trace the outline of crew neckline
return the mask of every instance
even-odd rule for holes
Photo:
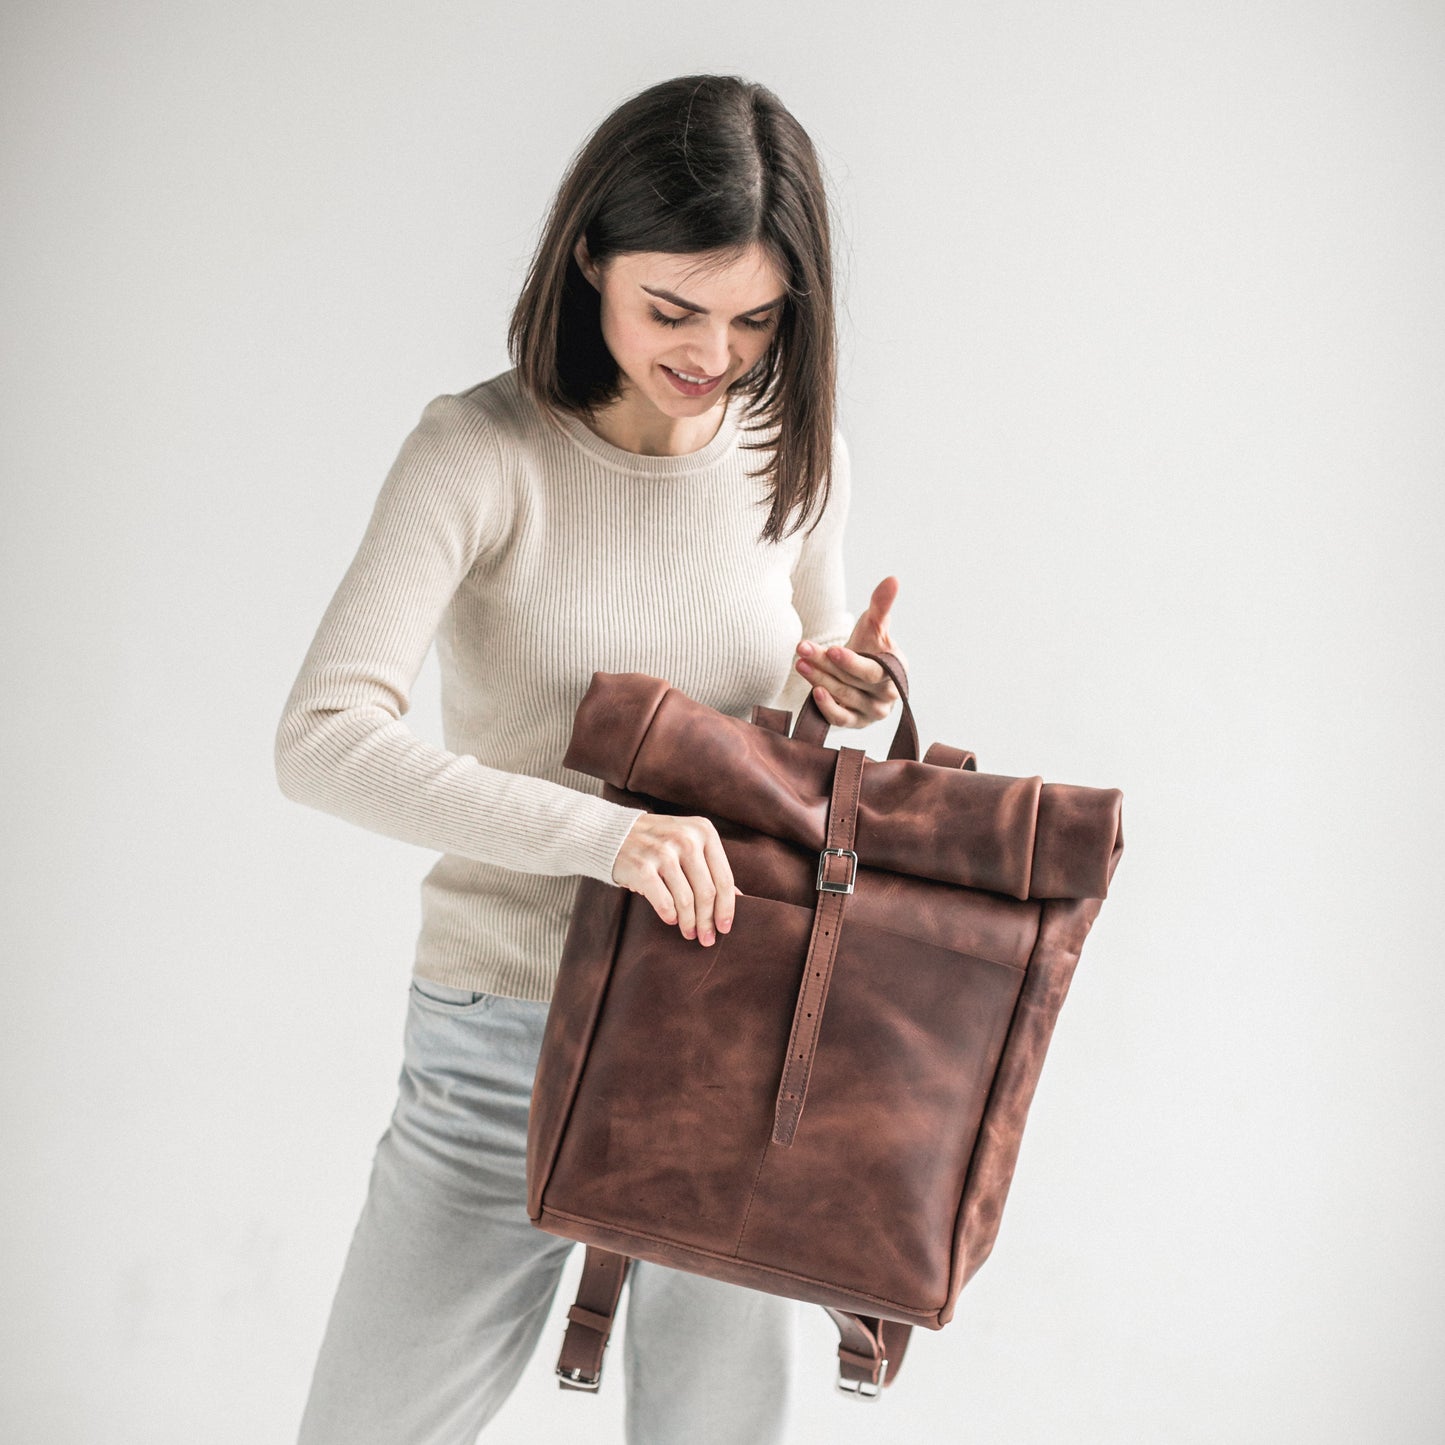
[[[660,456],[637,453],[614,445],[595,433],[575,413],[559,411],[555,413],[565,432],[575,445],[612,469],[638,475],[656,477],[680,477],[707,469],[733,449],[738,437],[736,397],[728,397],[722,421],[715,436],[700,449],[678,455]]]

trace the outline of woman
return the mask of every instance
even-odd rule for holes
[[[884,578],[857,624],[845,608],[841,544],[848,497],[847,453],[834,425],[835,351],[827,202],[815,154],[804,131],[770,91],[732,76],[694,75],[659,84],[629,99],[590,137],[565,176],[508,331],[511,370],[428,403],[384,481],[361,545],[323,618],[285,707],[275,742],[278,777],[286,796],[443,854],[425,878],[396,1109],[377,1149],[368,1194],[337,1291],[301,1428],[302,1445],[469,1443],[501,1406],[535,1348],[572,1243],[535,1229],[525,1213],[526,1112],[548,1001],[580,874],[628,887],[705,949],[732,926],[735,886],[716,830],[707,818],[658,815],[604,801],[599,780],[561,768],[573,717],[594,670],[650,672],[716,709],[745,718],[759,701],[796,710],[810,688],[831,724],[857,728],[887,715],[898,693],[866,650],[898,650],[886,628],[898,581]],[[791,1345],[792,1301],[637,1262],[622,1331],[628,1441],[667,1444],[781,1440]],[[446,749],[425,744],[399,721],[431,641],[438,644]],[[768,465],[746,470],[755,448]]]

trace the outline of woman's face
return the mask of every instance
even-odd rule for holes
[[[727,387],[759,362],[777,330],[785,298],[785,281],[758,244],[719,270],[701,271],[700,264],[716,260],[709,254],[635,253],[613,256],[600,269],[588,255],[580,238],[574,251],[579,267],[600,293],[602,334],[623,375],[623,399],[676,420],[696,419],[725,404]],[[700,385],[684,381],[678,373],[707,379]]]

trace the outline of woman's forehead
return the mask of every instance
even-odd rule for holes
[[[616,258],[619,267],[628,277],[649,288],[669,290],[704,305],[707,294],[736,296],[744,292],[754,293],[753,308],[776,299],[784,287],[782,274],[760,246],[755,245],[742,253],[679,253],[657,252],[632,253]]]

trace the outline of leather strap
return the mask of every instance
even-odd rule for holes
[[[840,1333],[838,1388],[862,1399],[873,1398],[896,1379],[913,1327],[906,1323],[863,1316],[824,1306]],[[976,758],[973,752],[935,741],[928,749],[922,760],[933,765],[976,771]]]
[[[859,656],[866,656],[880,663],[898,690],[902,703],[902,712],[887,756],[891,761],[902,758],[915,761],[919,760],[919,742],[917,726],[908,697],[907,674],[901,661],[891,652],[859,652]],[[825,745],[830,725],[823,715],[811,691],[800,709],[793,727],[792,737],[812,744]]]
[[[912,1333],[912,1326],[904,1323],[859,1315],[824,1306],[840,1332],[838,1388],[862,1398],[876,1397],[880,1390],[895,1380]]]
[[[576,1301],[568,1310],[569,1321],[557,1367],[560,1387],[595,1392],[599,1387],[605,1346],[611,1331],[623,1281],[631,1258],[588,1245]],[[839,1388],[862,1399],[875,1397],[881,1389],[895,1380],[913,1329],[909,1324],[858,1315],[824,1305],[839,1332]]]
[[[786,709],[769,707],[761,704],[755,704],[752,709],[750,721],[754,724],[786,737],[792,722],[792,714]]]
[[[594,1391],[599,1387],[603,1356],[610,1334],[617,1305],[630,1262],[629,1257],[587,1245],[576,1301],[569,1309],[567,1325],[556,1371],[561,1388]]]
[[[930,745],[923,757],[923,762],[943,767],[977,771],[976,757],[974,753],[937,741]]]
[[[838,946],[845,902],[851,892],[831,891],[824,885],[850,882],[856,867],[856,857],[842,856],[842,850],[851,851],[854,840],[865,750],[843,746],[837,751],[824,852],[820,856],[819,894],[787,1051],[776,1100],[772,1142],[785,1147],[791,1145],[804,1105],[825,1003]]]

